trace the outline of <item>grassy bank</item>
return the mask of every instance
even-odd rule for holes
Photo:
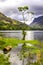
[[[6,46],[10,46],[9,45],[13,47],[15,47],[19,44],[27,43],[30,44],[38,44],[40,42],[37,40],[21,40],[14,38],[0,38],[0,48],[2,48]]]

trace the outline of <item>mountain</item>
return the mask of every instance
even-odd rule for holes
[[[10,18],[6,16],[2,13],[0,11],[0,30],[22,30],[24,29],[27,30],[31,28],[27,25],[16,20]]]
[[[31,24],[29,25],[34,29],[36,29],[43,30],[43,16],[38,16],[40,17],[35,18]]]

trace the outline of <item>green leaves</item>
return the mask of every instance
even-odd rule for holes
[[[21,11],[24,9],[22,7],[18,7],[18,10]]]
[[[28,6],[23,6],[25,7],[18,7],[18,10],[21,11],[25,11],[29,9]]]
[[[28,10],[29,9],[28,6],[24,6],[24,10]]]

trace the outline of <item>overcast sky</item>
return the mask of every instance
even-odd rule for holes
[[[43,15],[43,0],[0,0],[0,12],[2,12],[6,15],[10,17],[18,20],[22,20],[22,18],[21,13],[20,15],[17,8],[20,6],[29,6],[29,11],[33,11],[35,14],[34,15],[36,16]]]

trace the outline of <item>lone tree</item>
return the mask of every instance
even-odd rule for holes
[[[21,6],[23,7],[18,7],[18,10],[21,12],[23,19],[25,25],[25,14],[30,14],[31,13],[33,15],[35,13],[27,11],[29,10],[29,7],[27,6]],[[26,33],[25,30],[25,26],[23,29],[23,40],[25,40]]]
[[[22,7],[18,7],[18,10],[21,12],[23,19],[25,25],[25,16],[24,18],[25,14],[27,14],[28,13],[29,15],[28,8],[29,10],[28,6],[24,6]],[[21,51],[22,59],[22,65],[24,65],[25,56],[24,55],[26,51],[26,43],[24,41],[24,45],[23,43]],[[23,39],[21,40],[25,40],[26,33],[25,30],[25,26],[22,31],[23,35]],[[29,12],[32,14],[33,14],[33,12]]]
[[[25,7],[18,7],[18,10],[21,12],[23,19],[25,25],[25,17],[24,16],[28,9],[29,9],[28,6],[23,6]],[[23,40],[25,40],[25,37],[26,33],[23,27]]]
[[[28,9],[29,9],[28,6],[23,6],[25,7],[18,7],[18,9],[22,14],[23,20],[25,24],[25,17],[24,16]]]

